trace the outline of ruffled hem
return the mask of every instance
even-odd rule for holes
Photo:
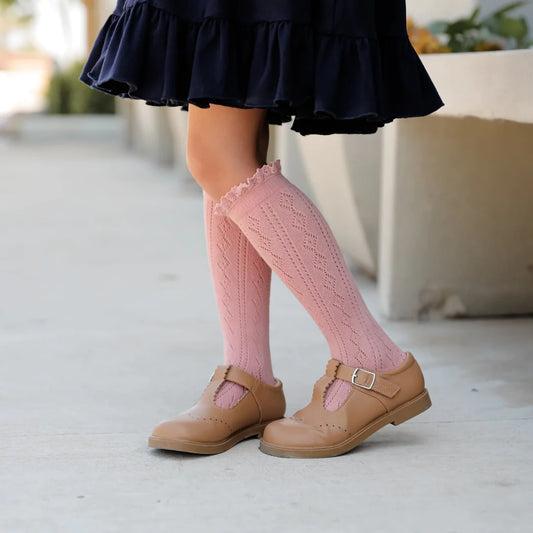
[[[266,108],[269,123],[278,125],[295,118],[291,129],[301,134],[372,133],[393,119],[427,115],[444,105],[406,33],[397,35],[357,36],[318,33],[310,24],[296,24],[289,20],[262,21],[251,24],[237,24],[228,19],[211,17],[193,21],[146,2],[134,2],[121,12],[112,14],[102,28],[79,79],[93,88],[125,98],[145,100],[148,105],[180,106],[186,111],[190,103],[206,109],[210,103],[242,108]]]
[[[270,176],[281,173],[281,165],[280,160],[275,160],[258,168],[253,175],[243,182],[232,187],[220,200],[214,207],[214,214],[219,215],[227,215],[237,200],[242,195],[248,190],[266,181]]]

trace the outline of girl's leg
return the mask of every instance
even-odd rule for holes
[[[188,155],[191,171],[201,185],[218,203],[215,207],[215,213],[229,217],[241,230],[268,265],[275,271],[311,315],[327,339],[332,357],[348,365],[381,371],[395,368],[404,360],[405,354],[386,334],[372,316],[362,299],[330,228],[316,207],[308,197],[282,175],[279,163],[260,166],[257,155],[261,129],[264,123],[264,116],[261,110],[240,110],[215,107],[205,110],[193,109],[193,114],[189,116],[189,139],[195,144],[189,144]],[[327,391],[325,404],[328,409],[334,410],[340,406],[349,394],[351,385],[344,381],[336,380]],[[193,147],[201,147],[200,151],[192,151]]]
[[[253,168],[264,163],[268,146],[268,123],[259,124],[260,116],[239,115],[245,119],[228,126],[227,121],[235,120],[230,116],[226,118],[225,109],[214,108],[212,120],[204,113],[197,114],[193,106],[189,124],[188,157],[191,170],[200,183],[204,185],[204,216],[208,256],[224,342],[224,363],[238,367],[271,386],[275,383],[271,364],[269,338],[269,310],[271,270],[237,226],[228,217],[214,216],[213,212],[216,201],[205,190],[216,192],[220,180],[229,179],[230,184],[240,169],[241,150],[252,151],[248,156]],[[247,390],[240,385],[226,380],[218,392],[215,401],[219,407],[230,408],[240,400]],[[208,168],[213,177],[204,175]],[[242,139],[246,132],[246,139]]]
[[[207,250],[224,343],[224,364],[237,366],[262,381],[271,385],[275,384],[271,362],[269,336],[269,309],[271,278],[271,270],[238,227],[228,217],[213,215],[215,201],[204,191],[204,210]],[[247,390],[240,385],[227,381],[222,386],[216,396],[215,403],[220,407],[229,408],[237,404]]]
[[[266,127],[266,109],[239,109],[226,106],[210,104],[210,108],[204,109],[190,104],[189,108],[187,148],[187,164],[193,176],[205,192],[216,201],[231,188],[253,174],[258,167],[264,165],[268,146],[268,131]]]
[[[243,155],[242,164],[234,164],[245,139],[232,142],[235,151],[230,155],[236,170],[220,179],[211,173],[201,175],[200,184],[211,191],[214,198],[221,200],[214,210],[219,214],[226,215],[239,227],[266,262],[279,276],[309,312],[327,339],[332,357],[346,364],[381,371],[389,370],[398,366],[405,359],[405,353],[390,339],[371,314],[363,301],[329,226],[316,207],[307,196],[283,176],[275,164],[267,166],[258,157],[256,170],[248,171],[255,164],[251,155]],[[261,118],[252,116],[255,110],[236,110],[229,108],[220,111],[226,124],[216,125],[216,130],[239,136],[244,131],[260,132]],[[325,404],[330,411],[337,408],[345,401],[351,386],[345,381],[337,380],[328,388]],[[210,128],[214,122],[206,117],[202,127]],[[249,147],[248,154],[254,151]],[[260,139],[259,133],[254,139]]]

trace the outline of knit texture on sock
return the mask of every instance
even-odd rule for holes
[[[204,215],[208,256],[224,343],[224,364],[236,366],[258,379],[271,385],[275,385],[270,356],[269,333],[269,310],[271,275],[271,270],[235,223],[225,216],[214,216],[215,200],[204,192]],[[229,408],[237,404],[246,392],[245,388],[235,383],[225,382],[218,391],[215,402],[218,407]]]
[[[370,313],[361,296],[329,226],[317,208],[305,194],[281,174],[281,163],[277,160],[258,169],[254,175],[228,192],[215,207],[215,213],[229,218],[238,226],[272,269],[288,287],[310,314],[326,338],[332,357],[346,364],[371,370],[384,371],[395,368],[403,361],[405,354],[387,335]],[[351,388],[351,384],[336,379],[326,392],[325,405],[328,410],[335,410],[344,402]]]

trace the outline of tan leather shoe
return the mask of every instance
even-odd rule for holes
[[[336,456],[350,451],[373,433],[389,423],[397,425],[421,413],[431,406],[431,400],[425,387],[423,375],[412,354],[408,352],[405,360],[397,369],[387,372],[373,372],[360,368],[356,369],[345,365],[333,359],[328,362],[326,374],[316,382],[310,404],[297,412],[291,417],[271,423],[266,428],[260,443],[260,449],[267,454],[284,457],[300,457],[304,458]],[[345,403],[335,411],[327,411],[324,406],[324,399],[327,388],[337,378],[351,382],[353,386]]]
[[[260,436],[268,423],[284,416],[286,405],[281,380],[274,387],[264,383],[235,366],[218,366],[207,387],[197,403],[191,408],[173,419],[162,422],[155,427],[148,442],[151,447],[162,449],[201,454],[216,454],[227,450],[239,442],[249,437]],[[216,393],[225,380],[240,384],[248,390],[240,401],[232,408],[220,408],[215,403]]]

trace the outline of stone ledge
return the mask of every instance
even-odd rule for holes
[[[27,140],[76,139],[80,140],[101,139],[122,139],[124,135],[124,119],[119,115],[110,114],[68,115],[52,115],[36,113],[21,114],[9,117],[0,127],[0,133]]]
[[[533,50],[513,50],[511,51],[500,51],[442,54],[427,54],[420,57],[445,104],[433,115],[450,117],[469,116],[490,120],[501,119],[524,123],[533,123],[533,54]]]

